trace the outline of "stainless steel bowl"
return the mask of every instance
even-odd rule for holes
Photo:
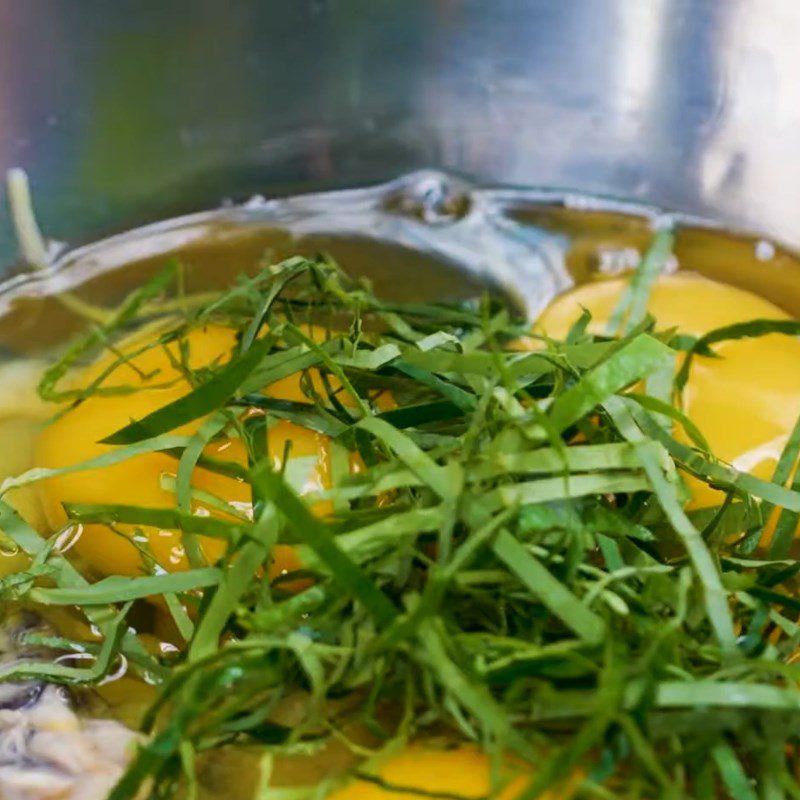
[[[640,200],[754,228],[797,246],[800,241],[800,5],[794,0],[321,0],[172,0],[166,3],[89,0],[0,0],[0,169],[20,165],[30,173],[43,228],[51,235],[74,243],[173,214],[218,206],[223,199],[366,184],[425,167],[456,171],[480,182],[556,187]],[[15,250],[5,209],[0,206],[0,264],[12,261]]]

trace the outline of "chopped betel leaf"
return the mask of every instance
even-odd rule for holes
[[[28,555],[26,566],[0,582],[5,598],[54,611],[67,606],[92,627],[93,639],[60,632],[46,640],[89,661],[21,661],[3,674],[61,683],[100,684],[124,661],[129,676],[155,687],[158,695],[141,721],[143,737],[111,798],[195,796],[208,757],[257,752],[262,797],[425,798],[709,798],[800,797],[795,755],[800,735],[798,562],[793,559],[800,490],[795,474],[800,449],[799,325],[758,297],[695,276],[662,274],[674,236],[662,231],[632,280],[592,283],[556,301],[533,330],[495,299],[457,305],[386,303],[327,260],[297,257],[261,270],[214,297],[171,302],[181,270],[172,264],[65,349],[40,380],[40,397],[57,405],[37,438],[33,467],[1,483],[0,527],[8,543]],[[20,492],[35,492],[42,512],[38,521],[14,510]]]

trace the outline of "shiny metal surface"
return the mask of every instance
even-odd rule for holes
[[[481,189],[444,173],[426,170],[408,174],[390,182],[362,188],[330,191],[269,199],[256,197],[243,204],[192,214],[144,226],[67,251],[46,270],[20,273],[0,285],[0,316],[10,311],[18,297],[47,296],[74,289],[116,271],[153,262],[159,267],[171,256],[194,267],[209,256],[202,251],[227,252],[227,280],[235,277],[235,271],[256,264],[265,251],[275,261],[300,253],[311,255],[324,252],[346,264],[350,273],[367,276],[382,295],[435,299],[461,294],[475,294],[478,286],[493,286],[533,318],[560,291],[572,284],[565,260],[565,236],[518,219],[518,212],[529,213],[541,205],[550,209],[558,202],[568,207],[570,198],[528,191]],[[643,215],[640,224],[648,229],[653,216]]]
[[[546,186],[609,194],[708,215],[763,231],[800,246],[800,4],[793,0],[325,0],[174,0],[164,3],[129,0],[0,0],[0,169],[20,165],[29,170],[42,223],[49,235],[75,242],[171,214],[217,206],[223,199],[365,184],[424,167],[449,169],[487,183]],[[0,263],[14,255],[5,209],[0,206]]]

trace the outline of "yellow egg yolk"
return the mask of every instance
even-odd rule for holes
[[[708,441],[713,453],[736,468],[770,480],[777,460],[800,413],[800,339],[780,334],[770,334],[758,338],[726,341],[713,346],[719,358],[695,357],[683,396],[683,410],[698,426]],[[749,292],[690,273],[677,273],[659,279],[651,294],[648,309],[657,321],[659,329],[678,328],[681,332],[699,336],[716,328],[753,319],[790,319],[788,315],[771,303]],[[537,324],[538,329],[554,338],[564,337],[585,307],[592,313],[591,333],[603,333],[627,283],[626,279],[612,279],[583,285],[557,298],[543,314]],[[696,480],[689,480],[694,507],[706,507],[720,503],[721,493]],[[675,435],[686,440],[682,430],[676,430]]]
[[[530,775],[520,774],[501,776],[502,789],[496,794],[492,794],[491,764],[489,758],[475,746],[466,745],[440,750],[412,745],[380,766],[377,777],[388,786],[383,787],[379,783],[356,779],[329,795],[327,800],[417,800],[431,795],[461,797],[466,799],[491,797],[495,800],[511,800],[521,792],[530,780]],[[545,800],[563,800],[573,796],[576,780],[571,780],[560,792],[550,791],[540,796]]]
[[[159,334],[146,330],[128,339],[120,348],[130,359],[114,368],[102,386],[135,386],[134,393],[111,395],[93,394],[43,429],[36,444],[35,465],[56,468],[75,464],[111,451],[111,446],[98,443],[113,432],[186,394],[192,388],[181,370],[178,343],[161,345],[136,353]],[[49,528],[59,530],[68,522],[62,503],[120,504],[148,507],[175,508],[175,494],[163,486],[162,476],[176,476],[178,461],[164,453],[152,451],[108,467],[54,476],[40,484],[40,496]],[[143,572],[143,554],[132,541],[138,539],[166,571],[185,569],[187,562],[180,532],[119,524],[115,531],[104,525],[88,524],[78,531],[71,549],[91,570],[102,575],[134,575]],[[329,438],[286,421],[278,421],[268,430],[268,453],[275,469],[280,469],[286,445],[290,443],[290,459],[302,458],[311,464],[304,486],[305,492],[318,492],[330,486]],[[226,362],[236,344],[234,330],[211,324],[186,334],[184,342],[191,371]],[[249,484],[199,467],[192,475],[192,488],[213,494],[247,513],[250,509],[251,497]],[[210,443],[204,454],[246,466],[246,448],[238,437]],[[272,398],[308,402],[300,387],[300,375],[292,375],[268,386],[267,393]],[[79,375],[75,385],[85,387],[118,361],[118,356],[109,352]],[[299,567],[292,547],[280,546],[273,551],[272,577]],[[211,564],[224,553],[225,542],[200,536],[201,549]],[[190,434],[198,430],[201,420],[176,429],[175,434]],[[195,502],[193,512],[200,514],[219,514]]]

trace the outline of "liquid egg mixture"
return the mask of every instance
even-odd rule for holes
[[[111,306],[77,292],[45,300],[72,333],[0,367],[0,574],[6,619],[0,675],[0,797],[7,798],[414,798],[740,798],[800,796],[796,533],[800,496],[794,473],[800,453],[799,281],[764,263],[756,292],[731,266],[729,282],[681,250],[682,233],[670,227],[636,233],[647,240],[621,268],[581,273],[532,320],[493,294],[440,302],[388,298],[326,256],[298,255],[247,262],[229,251],[236,268],[213,290],[186,289],[193,262],[164,259]],[[575,235],[567,262],[587,242]]]

